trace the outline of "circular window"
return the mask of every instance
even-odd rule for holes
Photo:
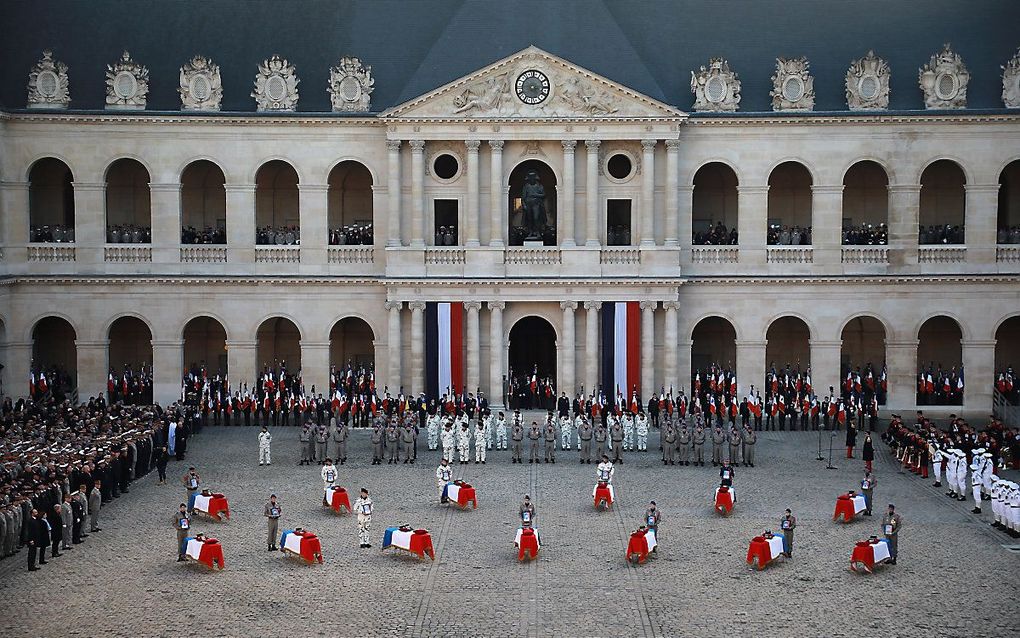
[[[137,83],[135,78],[129,71],[122,71],[114,78],[114,90],[116,95],[123,99],[128,99],[133,97],[137,89]]]
[[[937,97],[943,100],[948,100],[954,98],[957,92],[957,79],[955,75],[948,73],[943,73],[936,78],[935,87],[935,92]]]
[[[193,97],[200,101],[204,101],[209,97],[211,89],[210,83],[207,77],[203,75],[196,75],[192,77],[190,84],[190,90]]]
[[[44,97],[50,98],[56,96],[58,83],[57,75],[51,71],[41,71],[37,77],[37,91]]]
[[[633,169],[633,163],[630,157],[623,153],[617,153],[609,157],[606,166],[607,172],[612,179],[620,180],[624,180],[631,176]]]
[[[433,162],[433,172],[436,177],[443,180],[450,180],[457,176],[459,168],[459,162],[454,156],[448,153],[444,153],[437,156]]]
[[[879,83],[877,78],[872,75],[866,75],[860,79],[858,88],[860,96],[865,99],[871,100],[877,97],[879,88]]]
[[[278,102],[284,99],[286,95],[286,82],[280,75],[273,75],[266,81],[265,88],[266,94],[273,102]]]
[[[715,103],[721,102],[724,99],[726,91],[726,87],[724,82],[720,76],[712,76],[706,84],[706,96],[709,101]]]
[[[348,102],[353,102],[358,100],[361,95],[362,89],[360,81],[356,77],[350,76],[346,76],[340,82],[338,88],[338,92],[341,98]]]
[[[782,92],[783,97],[789,102],[794,103],[798,101],[803,97],[804,89],[803,83],[799,77],[794,76],[786,79],[783,85]]]

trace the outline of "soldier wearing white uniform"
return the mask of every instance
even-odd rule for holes
[[[436,485],[439,490],[441,495],[440,502],[445,504],[448,500],[447,497],[443,495],[443,489],[447,483],[452,482],[452,467],[449,466],[446,458],[443,458],[435,473],[436,479]]]
[[[635,420],[635,429],[637,444],[637,450],[642,451],[646,451],[649,428],[648,420],[644,413],[640,411]]]
[[[259,465],[271,465],[271,452],[270,447],[272,436],[265,425],[262,428],[258,435],[259,455]]]
[[[503,412],[500,411],[495,421],[495,448],[499,450],[506,450],[508,446],[508,442],[507,433],[508,435],[507,422]]]
[[[994,465],[991,452],[985,451],[983,455],[984,464],[982,477],[983,481],[982,490],[982,500],[991,500],[991,490],[993,483],[994,473],[993,475]]]
[[[611,483],[615,471],[613,463],[609,461],[609,457],[603,454],[602,461],[596,466],[596,477],[599,482]]]
[[[485,464],[486,452],[486,444],[487,442],[485,425],[483,420],[479,420],[476,424],[476,428],[474,434],[475,464],[481,463]]]
[[[572,424],[569,416],[563,416],[559,418],[559,420],[561,447],[562,450],[569,450],[571,446],[572,432]]]
[[[1020,537],[1020,485],[1014,482],[1009,482],[1009,489],[1006,501],[1006,506],[1008,509],[1008,525],[1010,535],[1015,538]]]
[[[993,519],[991,527],[1002,528],[1002,514],[1003,510],[1002,506],[1005,498],[1005,493],[1007,481],[996,475],[992,475],[991,498],[991,506]]]
[[[623,429],[624,438],[623,439],[623,449],[628,451],[633,448],[634,426],[634,421],[633,417],[629,412],[625,412],[621,418]]]
[[[933,485],[935,487],[941,487],[942,471],[942,462],[945,457],[943,451],[936,441],[933,438],[929,443],[929,452],[933,468],[933,472],[935,481]]]
[[[455,434],[453,430],[453,421],[448,419],[444,426],[441,437],[443,450],[442,458],[448,462],[452,462],[454,457],[455,438]]]
[[[971,472],[971,478],[972,492],[975,503],[975,507],[971,512],[981,514],[982,489],[984,484],[985,460],[983,447],[973,451],[973,457],[970,468]]]
[[[484,428],[484,435],[485,447],[489,450],[493,449],[494,435],[495,437],[494,426],[494,416],[487,410],[482,420]]]
[[[357,514],[358,524],[358,535],[361,548],[371,548],[369,536],[369,530],[371,521],[373,506],[372,500],[369,496],[369,491],[365,488],[361,488],[360,492],[360,496],[355,502],[353,506]]]
[[[470,455],[471,431],[467,420],[465,416],[463,419],[459,419],[459,426],[457,436],[458,447],[461,464],[468,464]]]
[[[429,450],[436,450],[439,443],[439,434],[441,419],[440,415],[437,413],[428,417],[427,422],[427,442]]]
[[[952,448],[945,451],[945,478],[949,489],[945,494],[955,499],[958,482],[957,480],[958,462],[957,449]]]

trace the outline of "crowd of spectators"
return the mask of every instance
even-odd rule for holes
[[[963,244],[965,240],[964,226],[960,225],[950,225],[930,225],[926,228],[923,224],[919,228],[918,242],[922,245],[954,245]]]
[[[870,224],[864,224],[848,226],[844,226],[842,232],[842,245],[848,245],[864,246],[873,245],[888,245],[888,229],[885,223],[876,225]]]
[[[1011,227],[1003,227],[998,229],[996,237],[997,244],[1020,244],[1020,225],[1015,225]]]
[[[107,226],[107,243],[115,244],[124,243],[151,243],[151,228],[132,224],[121,224],[123,225]]]
[[[434,246],[453,246],[457,245],[457,227],[453,225],[447,226],[440,226],[436,231],[434,238]]]
[[[354,224],[346,225],[330,230],[329,235],[329,245],[372,245],[374,242],[373,224]]]
[[[206,225],[201,231],[192,226],[182,226],[181,244],[217,244],[221,245],[226,244],[226,229],[221,227],[214,228]]]
[[[767,234],[767,245],[789,245],[793,246],[804,245],[808,246],[812,244],[811,233],[811,226],[801,227],[796,225],[792,226],[773,224],[769,226]]]
[[[267,226],[256,229],[256,245],[296,245],[300,244],[300,230],[298,226],[283,226],[277,227]]]
[[[30,242],[41,243],[69,243],[74,242],[74,229],[73,225],[44,225],[42,226],[33,226],[30,230]]]
[[[710,226],[707,230],[695,233],[693,237],[693,245],[737,245],[739,240],[736,227],[730,230],[720,221],[713,226]]]

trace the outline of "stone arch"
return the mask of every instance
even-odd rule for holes
[[[299,241],[300,225],[300,203],[299,188],[301,177],[294,165],[286,160],[278,159],[270,159],[260,165],[254,177],[255,189],[255,213],[256,243],[273,245],[282,244],[295,244]]]
[[[362,157],[354,156],[342,156],[335,159],[326,172],[327,182],[329,174],[341,164],[345,162],[354,162],[363,166],[369,173],[373,185],[381,184],[378,171],[371,162]]]
[[[109,164],[104,173],[105,190],[106,242],[111,243],[151,243],[151,197],[150,186],[152,171],[143,161],[126,155]]]
[[[226,244],[226,176],[218,163],[204,159],[197,159],[188,164],[180,174],[181,191],[180,202],[180,223],[182,230],[181,244],[202,243]]]
[[[108,324],[106,335],[108,342],[108,367],[116,374],[121,374],[128,366],[136,374],[142,366],[152,367],[152,345],[153,335],[151,327],[145,319],[133,313],[124,313]]]
[[[369,167],[358,159],[347,159],[336,162],[327,175],[327,220],[330,245],[362,244],[367,245],[374,243],[374,194],[375,176]]]
[[[178,176],[178,182],[182,176],[185,170],[191,165],[197,162],[205,161],[215,165],[224,176],[226,184],[231,184],[235,183],[235,177],[229,169],[229,166],[225,167],[221,161],[209,155],[200,155],[192,156],[178,164],[174,171],[174,175]]]
[[[288,372],[293,374],[301,369],[301,350],[300,345],[302,333],[298,323],[292,318],[284,314],[276,313],[265,318],[260,321],[256,330],[257,369],[255,373],[260,374],[265,367],[278,368],[282,363],[286,363]]]
[[[70,243],[74,241],[75,222],[74,181],[73,173],[69,165],[63,160],[51,155],[38,158],[32,163],[28,172],[29,192],[29,242],[45,242]]]
[[[745,178],[740,168],[739,163],[735,162],[728,158],[724,158],[719,156],[712,156],[702,160],[692,169],[686,182],[687,186],[693,187],[695,177],[700,170],[706,166],[712,164],[722,164],[731,170],[736,177],[738,185],[746,182]]]
[[[843,181],[845,183],[847,173],[855,166],[863,162],[872,162],[878,165],[885,172],[889,184],[899,183],[897,179],[897,175],[895,170],[891,164],[885,160],[873,155],[865,155],[857,157],[851,161],[845,164],[841,172]]]
[[[993,334],[995,341],[995,370],[996,374],[1005,370],[1007,366],[1012,368],[1015,379],[1013,383],[1017,386],[1014,397],[1020,396],[1020,352],[1020,313],[1015,313],[1002,319],[997,326]]]
[[[370,322],[363,317],[355,314],[349,314],[334,321],[330,328],[329,335],[329,363],[330,369],[344,370],[349,362],[356,369],[362,368],[375,369],[375,347],[376,333]]]
[[[920,244],[963,244],[965,240],[966,202],[966,185],[971,182],[962,164],[952,159],[937,159],[929,163],[919,176],[920,190],[918,219]]]
[[[890,176],[884,165],[874,160],[867,159],[855,162],[844,172],[841,210],[842,224],[842,244],[847,245],[884,245],[888,243],[888,232],[889,190]]]
[[[918,326],[917,335],[918,342],[917,353],[917,373],[915,377],[918,381],[917,401],[918,405],[962,405],[963,397],[956,389],[957,371],[962,369],[962,341],[966,338],[962,322],[948,313],[933,313]],[[932,377],[934,391],[921,392],[921,375]],[[945,383],[944,379],[948,379],[949,393],[944,392]]]
[[[813,203],[812,186],[817,183],[816,178],[807,165],[798,160],[787,160],[776,165],[769,171],[767,202],[767,242],[771,245],[810,245]]]
[[[519,159],[508,171],[505,182],[508,189],[508,235],[511,245],[522,245],[524,236],[518,229],[522,221],[520,192],[527,174],[531,170],[537,170],[539,179],[545,190],[546,224],[553,229],[544,236],[545,245],[556,245],[557,237],[556,232],[561,193],[559,186],[562,179],[550,162],[531,157]]]
[[[788,364],[794,372],[798,368],[803,371],[810,367],[810,341],[814,332],[809,322],[803,317],[797,314],[787,312],[775,317],[768,322],[765,334],[766,342],[766,366],[769,371],[774,367],[778,370],[785,369]]]
[[[32,344],[32,359],[31,366],[33,371],[45,370],[48,372],[54,368],[68,375],[71,389],[76,386],[77,360],[77,348],[76,343],[80,334],[68,317],[55,313],[48,313],[33,321],[29,330],[28,339]]]
[[[880,383],[886,357],[886,344],[889,339],[889,328],[883,320],[871,314],[860,313],[846,320],[840,331],[841,346],[840,357],[840,384],[851,373],[860,375],[862,390],[870,398],[870,393],[874,392],[877,396],[880,404],[884,403],[885,395]]]
[[[998,176],[999,189],[997,195],[997,244],[1013,244],[1020,243],[1020,159],[1015,159],[1003,166]]]
[[[556,344],[558,337],[554,322],[539,314],[528,314],[518,318],[510,326],[507,339],[508,349],[508,378],[513,377],[520,383],[531,376],[536,369],[539,380],[551,377],[555,386],[557,375],[557,355]]]
[[[299,164],[290,158],[282,155],[271,155],[261,159],[255,164],[255,168],[253,172],[249,174],[249,183],[256,184],[259,171],[267,164],[276,161],[282,162],[288,165],[294,170],[297,175],[297,184],[307,183],[305,177],[299,168]]]
[[[703,372],[713,365],[734,371],[737,369],[736,352],[737,332],[735,323],[728,318],[717,313],[705,315],[695,323],[691,331],[691,357],[692,375],[699,371]]]
[[[730,164],[723,162],[706,162],[699,167],[692,178],[692,241],[694,245],[715,244],[731,244],[730,238],[738,226],[739,206],[739,176]]]
[[[210,313],[200,313],[189,318],[181,329],[181,335],[183,351],[183,371],[198,372],[204,364],[210,377],[218,372],[228,375],[228,360],[226,346],[229,337],[225,322]]]
[[[923,174],[934,164],[941,161],[945,161],[952,162],[960,169],[964,176],[965,183],[969,184],[975,181],[966,167],[967,166],[964,160],[958,157],[950,155],[938,155],[927,160],[920,168],[917,172],[914,179],[914,184],[920,184]]]

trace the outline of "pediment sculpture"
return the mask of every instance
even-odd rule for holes
[[[219,111],[223,93],[219,66],[203,56],[196,56],[180,68],[180,85],[178,89],[182,103],[182,109],[186,110]]]
[[[874,110],[883,110],[888,108],[890,95],[890,80],[891,74],[888,64],[869,50],[866,56],[852,62],[847,72],[846,79],[846,96],[848,108],[853,111]]]
[[[330,95],[333,112],[366,112],[370,110],[370,97],[373,90],[375,81],[372,75],[371,66],[365,66],[359,58],[345,56],[340,59],[338,64],[330,69],[330,77],[327,91]]]
[[[1001,67],[1003,71],[1002,78],[1003,85],[1002,98],[1005,108],[1020,108],[1020,48],[1013,57],[1006,65]]]
[[[256,101],[258,111],[295,111],[299,97],[297,85],[300,81],[296,74],[296,67],[278,55],[274,55],[258,65],[258,72],[254,81],[254,89],[251,95]]]
[[[107,66],[106,79],[107,92],[106,99],[106,109],[145,109],[147,100],[149,73],[148,69],[134,61],[129,52],[125,50],[117,63]]]
[[[695,97],[694,110],[699,111],[732,112],[738,109],[741,98],[740,92],[741,84],[737,74],[730,69],[728,61],[722,58],[711,58],[707,69],[703,64],[697,73],[691,71],[691,90]]]
[[[813,87],[813,78],[809,72],[809,60],[805,57],[791,59],[777,58],[776,63],[776,73],[772,76],[773,88],[770,92],[774,111],[799,110],[813,110],[815,95]]]
[[[955,109],[966,108],[967,88],[970,79],[970,75],[959,54],[952,51],[948,42],[940,52],[933,54],[928,64],[919,69],[919,85],[924,95],[925,104],[927,109]]]
[[[45,50],[42,57],[32,69],[29,75],[28,86],[27,108],[67,109],[70,103],[68,69],[64,63],[54,60],[50,50]]]

